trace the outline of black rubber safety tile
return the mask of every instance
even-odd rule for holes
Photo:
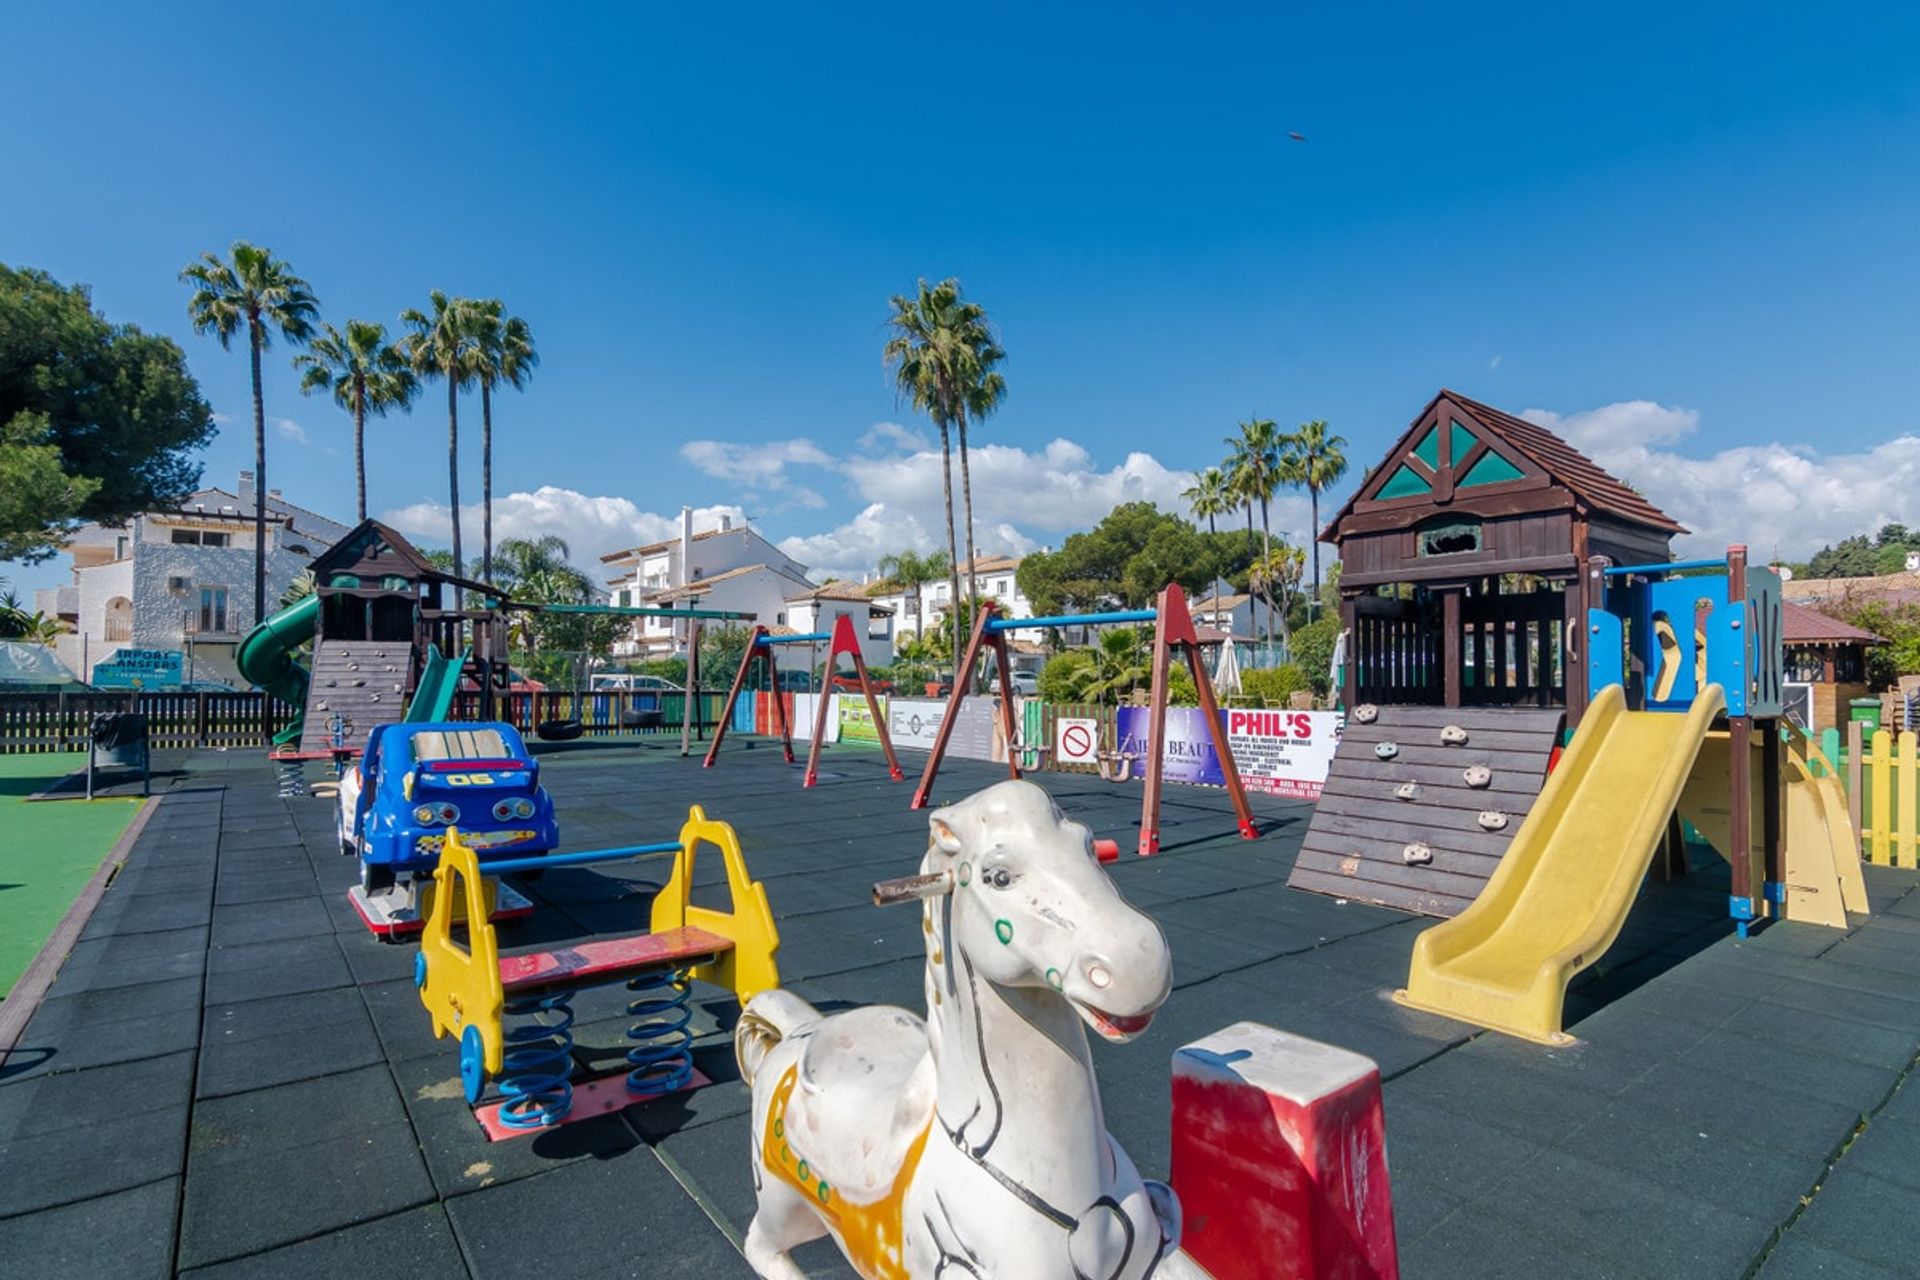
[[[101,1196],[181,1174],[184,1161],[189,1110],[183,1098],[172,1105],[128,1112],[86,1124],[26,1131],[0,1142],[0,1166],[15,1172],[0,1182],[0,1218]]]
[[[173,1274],[176,1211],[181,1181],[177,1176],[18,1217],[0,1219],[0,1258],[23,1266],[37,1280],[97,1280],[101,1277],[130,1280],[163,1280]]]
[[[1908,1075],[1897,1090],[1875,1115],[1874,1119],[1896,1119],[1920,1124],[1920,1079],[1913,1075]]]
[[[1821,1011],[1776,1006],[1750,1009],[1729,1026],[1751,1036],[1865,1063],[1888,1070],[1905,1070],[1920,1050],[1920,1017],[1891,1025],[1879,1024]]]
[[[358,991],[348,986],[275,999],[209,1007],[205,1013],[196,1097],[210,1098],[304,1080],[385,1062],[385,1055]]]
[[[292,1276],[360,1276],[391,1275],[412,1280],[466,1280],[469,1275],[443,1206],[435,1203],[327,1233],[314,1238],[182,1274],[195,1280],[278,1280]]]
[[[302,867],[297,869],[255,872],[233,872],[222,870],[216,881],[216,904],[224,906],[267,902],[278,899],[314,897],[318,891],[317,881],[309,869]]]
[[[1482,1035],[1453,1051],[1465,1062],[1483,1064],[1489,1070],[1535,1072],[1572,1085],[1605,1094],[1619,1094],[1661,1062],[1671,1061],[1706,1034],[1704,1030],[1653,1015],[1638,1015],[1629,1019],[1615,1013],[1612,1027],[1589,1032],[1589,1019],[1568,1028],[1577,1038],[1568,1046],[1543,1046],[1496,1033]]]
[[[1566,1247],[1558,1235],[1532,1229],[1519,1231],[1490,1223],[1479,1215],[1463,1211],[1450,1214],[1424,1234],[1399,1242],[1399,1273],[1424,1280],[1540,1280],[1547,1276],[1559,1280],[1622,1280],[1623,1273],[1616,1267]]]
[[[1289,955],[1237,970],[1217,980],[1259,993],[1258,1008],[1264,1009],[1312,1006],[1328,1007],[1356,997],[1403,985],[1404,975],[1392,982],[1375,977],[1368,977],[1325,965],[1321,948],[1310,952]],[[1261,1014],[1249,1013],[1256,1020],[1264,1020]]]
[[[366,929],[362,923],[353,928],[336,932],[337,948],[345,958],[355,981],[362,984],[371,984],[403,978],[411,982],[414,972],[414,957],[418,952],[418,942],[411,939],[389,942],[383,941]]]
[[[352,976],[332,933],[277,942],[266,942],[218,948],[209,955],[206,997],[208,1005],[274,998],[352,984]]]
[[[542,1173],[573,1161],[603,1162],[638,1147],[641,1141],[619,1114],[595,1117],[500,1142],[490,1142],[465,1100],[460,1080],[457,1045],[447,1039],[443,1054],[393,1063],[391,1070],[437,1193],[444,1198]]]
[[[1914,1195],[1908,1188],[1847,1167],[1843,1158],[1788,1235],[1902,1275],[1913,1275],[1915,1257],[1920,1255],[1920,1216],[1913,1213]]]
[[[1905,1188],[1914,1195],[1920,1195],[1920,1122],[1899,1118],[1890,1118],[1884,1115],[1874,1116],[1841,1158],[1840,1164],[1853,1171],[1870,1175]]]
[[[637,1148],[612,1159],[576,1164],[457,1197],[447,1202],[447,1210],[476,1280],[518,1279],[534,1274],[571,1275],[633,1274],[653,1280],[750,1280],[754,1274],[734,1247],[647,1148]]]
[[[1910,1272],[1888,1270],[1856,1259],[1814,1243],[1796,1230],[1784,1234],[1757,1274],[1756,1280],[1890,1280]]]
[[[1648,1276],[1737,1276],[1743,1274],[1768,1243],[1777,1223],[1718,1205],[1563,1150],[1552,1150],[1470,1201],[1467,1210],[1477,1222],[1519,1235],[1549,1235],[1555,1247],[1601,1265],[1603,1273]]]
[[[189,978],[85,992],[46,1000],[30,1021],[16,1049],[0,1072],[0,1080],[159,1057],[197,1047],[201,988],[198,978]]]
[[[212,917],[212,941],[215,948],[332,933],[334,928],[325,905],[315,896],[215,905]]]
[[[751,1118],[743,1112],[697,1130],[666,1135],[655,1146],[672,1165],[674,1177],[699,1194],[734,1234],[743,1236],[758,1204],[749,1160]]]
[[[424,1056],[457,1054],[457,1046],[451,1038],[435,1039],[429,1014],[423,1005],[415,981],[410,977],[363,984],[357,990],[345,989],[346,993],[362,999],[378,1036],[386,1059],[395,1063]]]
[[[792,874],[771,878],[762,877],[770,904],[777,920],[840,909],[870,906],[870,884],[849,883],[844,880],[830,881],[818,876],[803,874]]]
[[[0,1139],[28,1138],[159,1111],[178,1111],[190,1101],[195,1055],[184,1051],[163,1057],[79,1070],[64,1071],[0,1085]]]
[[[1547,1152],[1546,1135],[1523,1135],[1467,1119],[1411,1099],[1390,1082],[1383,1092],[1388,1139],[1388,1161],[1396,1208],[1432,1197],[1457,1205],[1509,1177],[1524,1176],[1525,1165]]]
[[[825,1013],[856,1005],[889,1004],[905,1008],[924,1018],[926,1010],[925,976],[926,966],[924,959],[903,959],[815,979],[787,979],[783,972],[783,987],[810,1001]]]
[[[1730,1079],[1748,1080],[1779,1090],[1844,1105],[1862,1115],[1877,1109],[1890,1095],[1898,1078],[1898,1071],[1816,1050],[1790,1041],[1765,1038],[1763,1025],[1759,1035],[1742,1034],[1731,1029],[1715,1030],[1678,1058],[1687,1067],[1725,1074]]]
[[[120,893],[117,888],[109,888],[82,931],[80,941],[91,941],[108,937],[206,927],[212,920],[212,893],[206,889],[167,890],[148,894]]]
[[[1857,1107],[1744,1081],[1732,1086],[1725,1077],[1677,1063],[1658,1065],[1620,1095],[1627,1104],[1678,1117],[1682,1122],[1710,1130],[1743,1126],[1748,1141],[1792,1153],[1827,1157],[1838,1150],[1855,1128],[1862,1114]]]
[[[695,1067],[712,1082],[700,1088],[653,1099],[626,1109],[622,1115],[634,1131],[649,1142],[658,1142],[668,1135],[694,1130],[734,1116],[745,1114],[751,1106],[750,1089],[741,1079],[730,1041],[694,1045],[692,1052]]]
[[[1550,1144],[1615,1171],[1765,1221],[1782,1222],[1821,1178],[1826,1164],[1824,1153],[1779,1151],[1748,1140],[1748,1126],[1711,1122],[1684,1124],[1671,1114],[1650,1113],[1636,1106],[1616,1105],[1571,1133],[1551,1136]]]
[[[109,893],[132,897],[188,891],[205,893],[210,900],[216,873],[209,858],[205,863],[168,865],[147,862],[136,854],[136,861],[127,868],[116,874],[110,884]]]
[[[1497,1073],[1488,1070],[1486,1062],[1471,1060],[1450,1052],[1420,1065],[1392,1081],[1389,1087],[1405,1105],[1432,1106],[1495,1128],[1508,1130],[1529,1138],[1564,1131],[1593,1119],[1609,1104],[1612,1094],[1566,1078],[1519,1070]],[[1321,1036],[1335,1043],[1343,1043],[1335,1037]]]
[[[1175,988],[1184,988],[1288,954],[1310,949],[1313,944],[1305,935],[1282,926],[1247,931],[1214,929],[1210,931],[1162,921],[1162,929],[1172,954]]]
[[[74,944],[48,994],[53,997],[200,976],[206,966],[209,929],[200,927],[101,938]]]
[[[433,1200],[433,1188],[389,1072],[371,1068],[200,1102],[195,1108],[181,1231],[180,1264],[183,1270],[233,1258],[383,1217]]]

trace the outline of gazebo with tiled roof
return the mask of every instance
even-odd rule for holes
[[[1845,723],[1849,702],[1870,692],[1866,671],[1867,649],[1886,643],[1881,637],[1791,601],[1782,601],[1782,638],[1785,649],[1786,676],[1790,684],[1808,685],[1808,727],[1816,733]]]
[[[1686,529],[1552,431],[1444,388],[1426,405],[1321,534],[1341,552],[1341,615],[1348,634],[1344,697],[1349,707],[1359,703],[1494,707],[1565,707],[1569,724],[1577,722],[1586,700],[1583,567],[1590,556],[1606,556],[1621,564],[1671,560],[1670,541]]]

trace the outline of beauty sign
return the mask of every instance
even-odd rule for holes
[[[1245,790],[1293,798],[1318,799],[1345,723],[1340,713],[1236,708],[1221,712],[1227,728],[1227,740]],[[1166,740],[1163,746],[1163,776],[1169,781],[1223,787],[1224,778],[1200,709],[1172,707],[1167,709]],[[1145,708],[1121,708],[1117,715],[1122,751],[1146,752],[1148,713]],[[1143,771],[1136,763],[1135,777]]]

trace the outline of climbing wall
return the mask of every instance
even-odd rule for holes
[[[346,721],[344,743],[357,748],[363,746],[370,731],[379,725],[400,720],[405,713],[411,651],[407,642],[320,640],[316,645],[299,752],[303,754],[327,754],[332,748],[331,720],[336,714]]]
[[[1288,884],[1293,887],[1445,918],[1456,915],[1477,897],[1542,787],[1553,747],[1561,740],[1563,711],[1383,706],[1355,708],[1351,714]]]

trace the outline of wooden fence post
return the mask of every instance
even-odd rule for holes
[[[1883,728],[1873,733],[1870,761],[1872,831],[1871,858],[1876,865],[1891,865],[1891,849],[1890,832],[1892,817],[1893,784],[1892,767],[1893,744],[1891,735]]]

